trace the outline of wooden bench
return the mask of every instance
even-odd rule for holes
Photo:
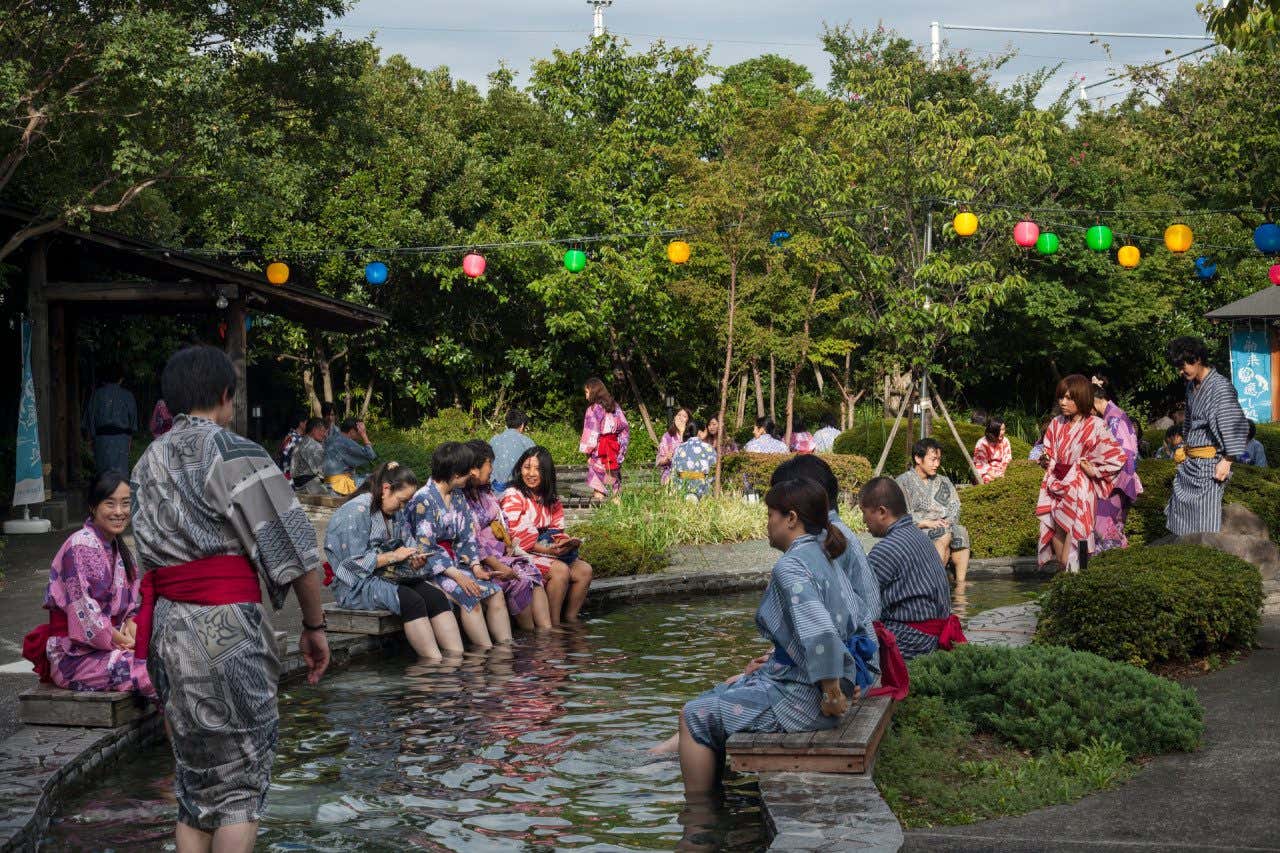
[[[355,610],[342,608],[332,603],[323,605],[329,632],[381,636],[394,634],[402,631],[402,622],[399,616],[385,610]]]
[[[786,733],[739,733],[731,736],[727,744],[727,755],[730,766],[738,772],[770,772],[787,771],[856,774],[867,774],[873,765],[876,751],[892,715],[893,703],[889,695],[865,699],[855,703],[835,728],[814,732]]]
[[[19,721],[29,725],[47,725],[98,728],[115,728],[153,714],[156,710],[153,703],[131,692],[101,692],[73,691],[43,683],[21,693],[19,697]]]

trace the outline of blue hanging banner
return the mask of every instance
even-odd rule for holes
[[[15,486],[13,506],[43,503],[44,499],[43,467],[40,450],[36,403],[31,365],[31,346],[32,322],[23,318],[21,326],[23,369],[16,446]]]
[[[1232,380],[1238,395],[1239,402],[1247,418],[1258,423],[1272,423],[1272,400],[1271,351],[1268,330],[1237,328],[1231,333],[1230,346],[1230,357]]]

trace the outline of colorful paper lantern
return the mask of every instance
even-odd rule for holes
[[[1013,236],[1016,244],[1021,247],[1028,248],[1036,245],[1040,232],[1039,226],[1035,222],[1028,220],[1023,220],[1016,224],[1013,231]]]
[[[267,266],[266,273],[268,281],[272,284],[277,286],[285,284],[288,280],[290,271],[287,264],[280,262],[273,262]]]
[[[573,273],[578,273],[585,269],[586,263],[586,255],[584,251],[580,249],[570,249],[564,254],[563,261],[564,267],[569,271]]]
[[[1176,254],[1182,254],[1189,249],[1193,241],[1193,234],[1190,228],[1184,224],[1179,224],[1170,225],[1164,232],[1164,241],[1168,250]]]
[[[1089,248],[1096,252],[1104,252],[1109,250],[1113,242],[1113,234],[1110,228],[1101,224],[1090,227],[1086,233],[1086,243]]]
[[[977,231],[979,224],[977,216],[971,212],[966,211],[956,214],[953,220],[953,228],[958,236],[965,237],[971,236]]]
[[[1141,255],[1140,250],[1135,245],[1125,245],[1118,250],[1117,259],[1120,265],[1128,269],[1136,268],[1139,264]]]
[[[1270,267],[1269,272],[1269,278],[1272,284],[1275,285],[1280,286],[1280,264],[1277,264]]]
[[[483,275],[487,265],[486,258],[478,253],[472,252],[463,257],[462,268],[465,275],[470,278],[474,279]]]
[[[1035,247],[1038,254],[1046,256],[1050,256],[1055,254],[1059,251],[1060,245],[1060,240],[1058,236],[1051,232],[1045,232],[1040,234],[1036,242]]]
[[[1217,269],[1217,265],[1208,256],[1201,256],[1196,258],[1195,265],[1196,273],[1199,278],[1203,280],[1207,280],[1211,279],[1216,275]]]
[[[387,281],[389,273],[388,268],[384,262],[375,261],[367,264],[364,271],[366,280],[370,285],[381,285]]]
[[[1257,249],[1265,254],[1273,254],[1280,253],[1280,225],[1272,223],[1264,223],[1256,228],[1254,234],[1254,241]]]
[[[667,256],[669,261],[674,264],[680,265],[685,263],[691,258],[691,247],[688,242],[681,240],[674,240],[669,243],[667,249]]]

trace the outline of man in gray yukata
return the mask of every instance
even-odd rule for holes
[[[132,436],[140,429],[136,399],[133,394],[123,388],[123,371],[113,367],[103,372],[111,379],[94,391],[86,407],[82,420],[82,428],[92,443],[97,475],[112,470],[126,475],[129,471]]]

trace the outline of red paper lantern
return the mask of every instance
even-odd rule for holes
[[[1280,286],[1280,264],[1277,264],[1270,267],[1269,272],[1269,278],[1273,285]]]
[[[474,252],[466,255],[463,260],[462,267],[465,275],[472,279],[477,278],[484,274],[486,267],[486,260],[484,256]]]
[[[1039,237],[1040,231],[1038,226],[1035,222],[1028,220],[1023,220],[1016,224],[1014,228],[1013,234],[1015,242],[1018,246],[1025,248],[1029,248],[1035,245]]]

